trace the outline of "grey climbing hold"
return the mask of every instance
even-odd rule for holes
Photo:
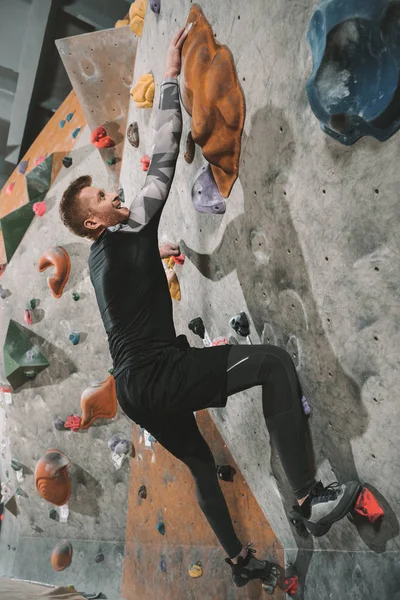
[[[114,449],[114,451],[115,453],[120,455],[123,454],[128,454],[130,446],[129,442],[126,440],[120,440],[116,445]]]
[[[23,467],[22,463],[16,459],[12,459],[11,462],[11,467],[12,467],[14,471],[20,471],[24,468]]]
[[[69,156],[65,156],[64,158],[63,156],[62,162],[64,166],[64,167],[68,168],[72,166],[73,162],[72,158]]]
[[[138,494],[140,498],[145,499],[147,498],[147,489],[145,485],[141,485],[138,491]]]
[[[160,14],[160,10],[161,0],[150,0],[150,7],[152,11],[156,14]]]
[[[118,195],[120,200],[121,200],[122,203],[125,203],[125,197],[123,188],[120,188],[118,191]]]
[[[133,147],[137,148],[139,145],[139,135],[138,126],[137,122],[134,122],[129,125],[127,132],[127,137],[129,142]]]
[[[105,558],[103,553],[100,553],[96,555],[95,560],[96,563],[100,563],[104,561],[104,557]]]
[[[226,210],[225,200],[220,193],[216,184],[212,173],[210,164],[206,162],[197,172],[194,178],[191,191],[191,196],[195,209],[201,213],[224,214]]]
[[[56,417],[53,423],[56,430],[61,431],[65,429],[65,423],[60,417]]]

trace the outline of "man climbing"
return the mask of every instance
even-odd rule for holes
[[[185,336],[176,336],[173,320],[171,299],[158,248],[158,227],[163,208],[169,194],[179,151],[182,123],[177,77],[181,66],[180,52],[187,35],[182,28],[172,41],[167,56],[165,78],[161,86],[159,109],[155,122],[155,143],[145,186],[128,208],[123,207],[118,195],[93,187],[89,176],[78,178],[64,193],[60,206],[60,214],[64,223],[73,233],[92,240],[89,262],[91,277],[113,360],[118,400],[124,412],[153,435],[166,449],[188,466],[195,480],[198,502],[229,558],[235,585],[242,586],[255,577],[273,582],[274,569],[270,562],[257,560],[252,549],[237,539],[217,477],[213,455],[197,427],[194,411],[212,407],[225,407],[228,396],[258,385],[262,386],[262,401],[265,420],[272,442],[276,447],[297,501],[297,517],[314,536],[322,536],[337,521],[348,513],[356,499],[360,485],[353,481],[340,485],[336,483],[325,487],[315,480],[307,459],[304,418],[301,406],[301,391],[295,368],[289,354],[280,347],[239,345],[189,349]]]

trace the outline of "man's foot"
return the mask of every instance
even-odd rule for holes
[[[280,573],[278,567],[266,560],[264,561],[259,560],[254,557],[255,550],[248,547],[246,557],[239,556],[235,565],[229,557],[225,559],[226,563],[230,565],[232,570],[232,576],[234,584],[238,587],[244,587],[251,579],[260,579],[268,585],[272,593],[277,583]]]
[[[341,485],[336,482],[324,487],[320,481],[315,485],[302,505],[294,507],[294,511],[291,515],[292,523],[297,526],[303,524],[313,536],[318,537],[325,535],[334,523],[345,517],[352,509],[357,498],[361,488],[361,484],[355,481],[351,481]]]

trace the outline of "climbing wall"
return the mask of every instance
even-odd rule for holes
[[[16,168],[0,192],[0,219],[25,205],[29,199],[26,181],[26,176],[39,164],[52,154],[52,163],[50,171],[50,183],[52,183],[62,167],[62,160],[74,146],[81,130],[85,125],[85,120],[74,90],[68,96],[27,152],[21,161],[21,165]],[[0,231],[0,264],[5,264],[7,260],[2,231]]]
[[[129,90],[132,83],[138,37],[134,35],[129,26],[121,27],[58,40],[56,44],[67,72],[78,98],[87,122],[92,132],[101,125],[105,127],[108,135],[116,143],[114,147],[101,149],[101,154],[107,166],[110,176],[117,188],[124,144],[129,104]]]
[[[197,503],[193,481],[186,466],[166,452],[159,444],[151,441],[139,427],[135,427],[133,438],[137,454],[136,460],[131,462],[131,474],[127,517],[126,546],[122,588],[121,593],[126,600],[131,600],[146,595],[156,599],[162,595],[168,598],[187,600],[205,597],[210,600],[224,598],[261,599],[265,594],[258,582],[253,582],[244,589],[233,591],[230,571],[222,559],[223,554],[216,538],[209,526]],[[210,417],[207,411],[197,412],[197,423],[213,454],[217,465],[228,465],[234,469],[233,481],[220,481],[239,539],[253,542],[259,557],[268,556],[273,562],[283,564],[283,554],[277,539]],[[200,578],[190,578],[189,566],[200,561],[203,573]],[[142,498],[138,493],[142,485],[146,486],[147,498]],[[157,527],[161,522],[166,530],[161,535]],[[285,596],[281,590],[276,590],[275,599]]]
[[[307,599],[327,597],[348,599],[368,593],[371,597],[396,597],[395,563],[399,555],[399,418],[397,398],[399,333],[397,327],[399,308],[397,260],[399,219],[397,162],[399,134],[384,143],[365,137],[349,149],[324,134],[307,101],[305,86],[311,72],[312,62],[306,34],[314,6],[312,2],[271,1],[266,15],[264,2],[255,0],[250,12],[237,0],[226,5],[205,0],[201,4],[219,42],[227,44],[232,52],[246,99],[246,115],[238,180],[226,202],[225,215],[199,214],[191,204],[190,185],[203,160],[199,148],[191,166],[183,160],[184,143],[191,124],[185,113],[182,145],[175,180],[161,223],[161,237],[178,240],[188,260],[179,270],[182,300],[174,305],[178,333],[187,333],[192,345],[200,341],[186,329],[189,320],[201,315],[212,337],[230,333],[229,318],[244,309],[250,318],[252,341],[277,344],[290,352],[297,367],[304,392],[313,410],[309,423],[317,474],[326,483],[356,478],[369,483],[385,510],[385,520],[374,526],[362,519],[353,524],[345,518],[322,539],[301,538],[290,524],[287,515],[294,501],[275,450],[271,448],[263,421],[259,391],[255,389],[232,398],[225,409],[210,412],[251,489],[285,549],[287,561],[295,561],[301,572],[303,593]],[[148,10],[136,62],[134,79],[152,70],[156,83],[156,107],[169,39],[184,22],[192,4],[187,0],[175,0],[163,4],[158,19]],[[128,122],[139,122],[140,148],[126,146],[120,178],[129,201],[134,195],[141,180],[140,158],[151,151],[151,127],[156,110],[139,110],[132,104]]]
[[[7,509],[0,536],[0,575],[59,584],[75,584],[79,590],[102,592],[110,597],[118,597],[124,556],[125,523],[129,483],[129,458],[117,470],[107,443],[115,435],[131,440],[132,425],[120,411],[113,419],[99,419],[84,431],[58,430],[53,423],[57,417],[64,421],[72,414],[82,416],[81,396],[85,389],[108,378],[111,365],[106,338],[92,292],[87,263],[90,245],[83,239],[75,238],[61,223],[58,213],[58,204],[65,187],[80,175],[90,173],[99,185],[107,188],[111,183],[101,155],[90,142],[90,132],[87,127],[80,136],[75,147],[68,151],[74,164],[68,169],[63,165],[45,198],[48,211],[41,217],[35,216],[0,280],[6,297],[1,298],[0,343],[3,348],[10,319],[14,320],[27,338],[50,363],[36,378],[19,387],[20,380],[13,380],[16,388],[11,394],[0,393],[2,408],[5,414],[0,445],[0,478],[17,507],[16,519]],[[69,515],[66,523],[62,523],[60,508],[40,497],[35,487],[34,473],[37,463],[49,448],[64,452],[70,462],[71,497],[68,501]],[[39,261],[48,249],[60,245],[70,256],[71,270],[60,298],[54,297],[47,279],[56,273],[53,266],[39,273]],[[50,564],[51,550],[62,539],[69,539],[73,548],[72,564],[66,571],[56,572]],[[23,480],[19,481],[11,465],[11,458],[23,465]],[[27,306],[31,308],[32,325],[24,322],[24,313]],[[2,359],[0,381],[6,385],[4,366]],[[12,342],[7,348],[15,359],[15,346]],[[36,301],[35,309],[31,307],[31,299]],[[74,345],[78,333],[79,343]]]

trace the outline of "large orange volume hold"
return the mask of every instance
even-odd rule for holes
[[[43,457],[37,463],[34,476],[36,488],[40,496],[49,502],[58,506],[65,505],[70,496],[71,490],[71,484],[67,470],[70,464],[69,460],[62,452],[52,449],[47,451]]]
[[[63,292],[65,286],[68,280],[71,268],[71,261],[68,252],[63,248],[58,246],[56,247],[51,247],[40,257],[38,267],[39,271],[42,272],[51,266],[55,266],[55,273],[47,279],[49,287],[54,297],[60,298]]]
[[[72,559],[73,549],[71,543],[67,540],[62,540],[54,547],[51,556],[51,564],[53,568],[57,571],[61,571],[67,568],[71,563]]]
[[[245,99],[237,74],[232,54],[228,47],[217,42],[212,29],[201,8],[195,3],[189,14],[186,26],[191,28],[182,49],[182,68],[181,89],[183,105],[192,118],[191,130],[193,139],[202,149],[203,155],[210,164],[218,189],[224,198],[228,197],[238,174],[242,132],[245,118]]]
[[[111,419],[116,416],[117,408],[117,401],[115,380],[113,376],[109,376],[107,380],[97,385],[91,386],[85,389],[81,396],[81,401],[82,415],[80,429],[87,429],[96,419],[103,418]]]

